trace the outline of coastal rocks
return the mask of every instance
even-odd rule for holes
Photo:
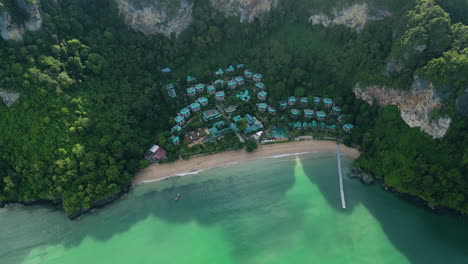
[[[3,9],[2,11],[0,8],[0,36],[6,40],[10,40],[21,41],[25,32],[25,29],[29,31],[36,31],[40,29],[42,25],[42,18],[39,7],[39,1],[34,1],[16,0],[17,6],[24,10],[29,17],[22,25],[18,25],[14,20],[11,14],[8,10]],[[0,5],[2,2],[0,0]]]
[[[346,27],[352,28],[356,28],[360,32],[364,27],[368,21],[375,21],[382,20],[389,17],[393,15],[390,11],[384,10],[376,10],[374,15],[370,15],[368,6],[365,2],[360,4],[355,4],[345,8],[338,11],[335,7],[332,11],[332,15],[327,15],[324,13],[320,13],[314,14],[309,17],[309,21],[313,24],[316,25],[320,24],[326,27],[330,26],[331,24],[342,25]]]
[[[256,18],[260,18],[263,14],[269,11],[277,6],[278,0],[210,0],[212,6],[220,11],[225,13],[228,16],[239,16],[241,21],[246,21],[250,23]]]
[[[351,178],[354,178],[359,179],[365,184],[369,185],[374,183],[374,178],[370,175],[369,175],[361,170],[362,169],[353,169],[351,174]]]
[[[125,23],[133,29],[133,30],[141,32],[146,35],[162,34],[168,37],[173,33],[177,36],[191,24],[192,20],[192,11],[193,3],[191,0],[169,1],[171,2],[160,0],[149,0],[139,4],[134,1],[128,0],[114,0],[117,4],[120,12],[124,17]]]
[[[419,127],[424,132],[430,135],[434,138],[442,138],[446,134],[451,122],[451,117],[442,117],[435,119],[431,117],[434,110],[442,108],[443,106],[439,97],[435,93],[431,82],[423,81],[416,77],[409,91],[403,91],[394,89],[387,87],[372,86],[361,88],[358,82],[353,90],[356,97],[365,101],[370,104],[375,102],[382,106],[391,105],[396,105],[400,110],[402,119],[411,127]]]
[[[3,89],[0,89],[0,97],[3,101],[7,107],[9,107],[19,99],[20,95],[20,93],[8,91]]]

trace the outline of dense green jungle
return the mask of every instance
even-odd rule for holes
[[[450,208],[462,213],[468,213],[468,26],[467,2],[462,0],[385,0],[372,2],[393,11],[393,17],[377,21],[370,21],[360,30],[339,25],[312,25],[309,21],[310,9],[323,10],[347,1],[301,0],[280,0],[276,8],[250,23],[241,21],[235,16],[226,16],[212,7],[207,0],[196,0],[193,7],[193,23],[178,36],[146,35],[132,31],[124,22],[114,1],[64,0],[40,2],[44,20],[41,30],[26,33],[22,42],[0,40],[0,87],[21,93],[20,99],[10,107],[0,104],[0,202],[51,201],[62,206],[68,215],[92,207],[95,202],[119,193],[127,188],[136,172],[146,165],[142,158],[146,150],[171,128],[170,120],[181,105],[171,103],[165,89],[168,79],[184,81],[188,73],[201,81],[208,80],[214,69],[235,63],[243,63],[263,73],[269,86],[270,99],[276,101],[289,95],[302,96],[315,95],[333,97],[346,114],[345,119],[355,125],[353,132],[342,139],[345,144],[359,149],[363,155],[354,164],[396,190],[421,198],[432,208]],[[415,75],[432,83],[436,92],[443,99],[444,107],[432,113],[433,118],[449,117],[453,120],[444,138],[435,139],[416,128],[410,128],[402,119],[396,106],[381,107],[355,98],[353,91],[355,84],[385,86],[405,91],[409,90]],[[399,71],[384,73],[387,64],[396,58],[404,67]],[[20,22],[25,20],[23,12],[16,10],[11,15]],[[13,1],[1,1],[0,10],[11,7]],[[160,71],[165,66],[174,70],[169,77]],[[416,45],[426,45],[422,52],[415,52]],[[169,153],[169,161],[177,158]]]

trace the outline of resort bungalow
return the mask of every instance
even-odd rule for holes
[[[324,120],[326,118],[327,114],[323,111],[318,111],[316,115],[317,115],[318,120]]]
[[[291,112],[291,117],[293,118],[297,118],[299,115],[299,110],[295,109],[291,109],[290,114]]]
[[[269,106],[268,108],[268,112],[272,115],[276,115],[276,109],[273,107]]]
[[[280,109],[286,109],[287,107],[287,102],[285,101],[279,101],[279,105]]]
[[[162,71],[160,72],[165,73],[170,73],[172,70],[169,68],[164,68],[160,70]]]
[[[214,109],[210,109],[203,112],[203,119],[206,121],[210,121],[218,118],[221,117],[220,113],[218,111]]]
[[[174,98],[176,97],[176,93],[174,85],[171,83],[170,83],[166,85],[167,92],[170,97]]]
[[[190,108],[192,112],[198,112],[200,109],[200,103],[196,102],[195,102],[191,104],[190,103]]]
[[[241,92],[237,94],[236,93],[236,97],[240,98],[243,102],[245,102],[249,101],[251,97],[250,98],[249,91],[247,90],[243,91],[245,92]]]
[[[186,79],[187,82],[189,83],[193,83],[197,81],[197,78],[193,77],[189,75],[188,75]]]
[[[231,89],[236,89],[237,82],[233,79],[234,80],[229,80],[228,83],[228,87]]]
[[[231,114],[237,110],[237,106],[235,105],[231,105],[227,107],[223,110],[228,114]]]
[[[224,80],[218,79],[219,80],[215,80],[215,86],[219,88],[224,86],[224,82],[225,84]]]
[[[224,91],[217,91],[215,95],[215,99],[218,101],[224,101],[225,97],[225,95]]]
[[[333,112],[333,113],[338,114],[341,112],[341,108],[339,106],[335,106],[332,108]]]
[[[259,111],[261,112],[265,112],[267,108],[267,104],[265,103],[258,103],[257,106]]]
[[[257,74],[253,74],[253,81],[255,82],[259,82],[261,81],[263,76],[261,75],[263,74],[255,73]]]
[[[183,116],[179,115],[178,114],[175,118],[175,123],[176,121],[177,125],[181,126],[185,124],[185,118]]]
[[[254,117],[248,114],[246,114],[245,117],[247,122],[247,126],[244,132],[247,134],[250,133],[254,132],[258,130],[263,129],[263,125]]]
[[[296,102],[296,97],[292,96],[288,98],[288,104],[289,106],[293,106]]]
[[[260,91],[257,96],[258,99],[263,101],[266,100],[267,94],[268,93],[264,91]]]
[[[251,71],[247,69],[244,71],[244,75],[245,77],[250,79],[250,77],[251,79],[253,75],[252,71]]]
[[[311,119],[313,117],[314,113],[314,111],[310,109],[304,109],[304,117],[308,119]]]
[[[165,159],[167,153],[165,149],[157,145],[153,145],[145,154],[145,159],[151,162],[161,161],[161,160]]]
[[[230,66],[226,69],[226,72],[231,73],[235,71],[235,69],[232,65],[228,65]]]
[[[208,85],[207,87],[207,91],[209,95],[214,95],[216,93],[216,89],[214,85]]]
[[[191,113],[189,108],[185,107],[186,108],[182,108],[180,112],[180,114],[186,118],[190,117],[190,115]]]
[[[309,127],[309,123],[305,122],[303,122],[302,127],[304,129],[310,128]]]
[[[203,93],[205,89],[205,85],[201,83],[197,84],[195,87],[196,91],[198,94]]]
[[[171,133],[175,133],[175,134],[180,132],[182,129],[182,127],[178,125],[175,126],[171,128]]]
[[[236,115],[238,116],[235,116],[232,118],[235,123],[236,121],[236,123],[242,120],[242,117],[240,115]]]
[[[329,125],[328,127],[327,125],[327,130],[332,131],[336,131],[337,126],[335,125]]]
[[[255,85],[255,87],[263,91],[265,88],[265,87],[264,83],[260,82],[257,82]]]
[[[175,145],[178,145],[180,142],[180,138],[177,136],[171,136],[172,143]]]
[[[191,87],[187,88],[187,95],[190,97],[194,97],[196,94],[196,89],[194,87]]]
[[[354,126],[351,124],[348,123],[344,125],[343,128],[346,133],[350,133],[350,132]]]
[[[302,123],[298,121],[299,122],[294,123],[293,125],[294,129],[299,130],[302,128]]]
[[[319,104],[321,100],[320,97],[314,97],[314,104],[317,105]]]
[[[326,124],[322,122],[321,124],[320,122],[319,128],[322,130],[326,128]]]
[[[323,101],[326,107],[328,108],[332,107],[333,103],[332,99],[328,98],[324,98]]]
[[[314,119],[311,123],[312,128],[317,128],[318,124],[317,123]]]
[[[224,71],[220,68],[213,74],[216,76],[220,76],[224,74]]]
[[[308,104],[308,98],[306,97],[301,97],[300,102],[302,106],[307,106]]]
[[[201,98],[197,98],[199,99],[197,100],[199,104],[200,102],[201,106],[205,106],[208,105],[208,99],[205,97],[199,97]]]
[[[244,84],[244,77],[240,76],[236,76],[238,77],[235,77],[235,82],[236,80],[237,85],[239,85],[239,86]]]
[[[243,64],[237,64],[236,67],[236,69],[240,69],[245,67],[245,65]]]

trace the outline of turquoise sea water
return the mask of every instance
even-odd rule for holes
[[[341,209],[335,155],[320,153],[295,156],[273,158],[219,168],[192,175],[170,179],[155,183],[139,186],[113,204],[75,221],[68,220],[60,210],[41,206],[29,207],[11,207],[0,210],[0,264],[13,264],[126,263],[205,264],[216,263],[387,263],[468,263],[468,229],[467,221],[448,216],[438,216],[399,199],[375,186],[365,186],[357,181],[345,178],[345,189],[348,209]],[[343,158],[345,173],[349,172],[352,162],[350,158]],[[173,199],[178,192],[183,198],[177,202]]]

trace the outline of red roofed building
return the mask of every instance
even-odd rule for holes
[[[145,159],[151,162],[156,162],[164,160],[166,157],[167,151],[163,148],[157,145],[153,145],[145,154]]]

